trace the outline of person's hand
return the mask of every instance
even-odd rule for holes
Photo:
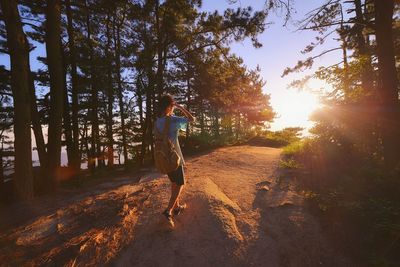
[[[183,108],[180,104],[176,103],[175,102],[174,107],[180,110]]]

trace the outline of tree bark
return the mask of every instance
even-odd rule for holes
[[[166,50],[165,45],[164,36],[161,27],[160,19],[159,4],[159,0],[158,0],[156,1],[155,2],[155,17],[156,19],[155,24],[157,40],[157,65],[156,80],[158,100],[160,100],[162,95],[164,92],[164,79],[163,81],[164,76],[165,62],[166,62],[164,58],[166,53],[162,53]]]
[[[30,70],[30,65],[28,60],[29,80],[30,92],[31,114],[32,123],[32,127],[35,137],[36,144],[40,165],[42,175],[45,175],[44,171],[46,170],[47,155],[45,143],[42,128],[40,121],[40,116],[38,111],[36,95],[33,74]]]
[[[141,167],[144,163],[145,155],[147,150],[148,144],[148,137],[149,133],[152,135],[151,129],[153,128],[149,126],[152,124],[152,112],[151,105],[152,91],[151,84],[148,89],[147,87],[146,94],[146,108],[145,115],[146,113],[144,124],[142,135],[141,150],[139,160],[139,164]]]
[[[220,129],[219,116],[220,118],[218,108],[214,108],[214,135],[217,139],[220,135]]]
[[[121,74],[121,62],[120,58],[121,50],[120,27],[122,25],[116,25],[115,34],[114,32],[115,51],[116,71],[118,92],[117,90],[118,96],[121,125],[122,144],[124,159],[124,164],[126,164],[128,159],[127,143],[126,138],[125,119],[125,115],[123,97],[123,92]]]
[[[346,93],[349,92],[349,81],[350,83],[349,76],[349,72],[348,57],[347,52],[348,46],[346,38],[346,31],[344,23],[344,21],[343,6],[340,6],[341,16],[340,29],[339,33],[341,44],[343,60],[343,68],[344,72],[343,77],[343,88]]]
[[[375,0],[375,27],[379,73],[379,92],[381,103],[381,123],[383,150],[385,165],[390,169],[394,168],[400,162],[400,112],[397,74],[396,70],[392,28],[394,7],[394,0]]]
[[[46,186],[47,178],[46,180],[47,170],[47,163],[48,159],[44,137],[40,120],[40,116],[37,105],[36,92],[33,74],[30,70],[30,64],[28,60],[29,79],[30,93],[31,115],[32,125],[32,129],[34,133],[36,144],[36,148],[38,152],[39,161],[40,165],[39,176],[36,182],[35,189],[36,187],[36,192],[40,194],[42,192],[46,190]]]
[[[71,7],[70,0],[65,1],[66,6],[67,24],[68,41],[69,51],[69,59],[71,67],[71,108],[72,114],[71,118],[72,124],[73,146],[72,153],[72,160],[71,165],[75,173],[78,174],[80,169],[80,165],[81,157],[79,147],[79,126],[78,122],[79,100],[78,94],[77,75],[76,55],[75,46],[75,35],[73,25],[73,17]]]
[[[202,99],[200,99],[200,133],[203,135],[205,132],[205,120],[204,115],[205,117],[204,110],[204,104]]]
[[[137,94],[136,92],[137,98],[137,103],[139,111],[139,121],[140,127],[143,127],[144,120],[143,117],[143,97],[142,88],[143,84],[142,83],[139,89],[137,89]],[[139,82],[140,81],[136,82],[139,83]]]
[[[61,0],[47,0],[46,15],[46,34],[45,38],[46,42],[46,48],[48,67],[50,78],[50,109],[48,135],[48,145],[47,176],[47,185],[50,190],[55,184],[58,169],[60,165],[61,149],[61,138],[64,92],[63,78],[64,72],[63,72],[61,40]]]
[[[92,162],[94,159],[91,158],[90,155],[91,152],[89,146],[89,139],[88,128],[88,124],[86,120],[85,120],[84,124],[83,139],[82,137],[83,141],[81,146],[81,150],[83,150],[83,145],[85,148],[87,160],[87,167],[90,168],[90,167],[93,163]]]
[[[64,98],[63,120],[64,135],[66,144],[66,148],[68,160],[68,167],[72,168],[74,165],[73,166],[74,160],[74,153],[73,140],[71,123],[70,106],[68,93],[67,78],[66,80],[67,70],[67,65],[64,59],[63,64],[63,69],[64,71],[63,76]]]
[[[31,121],[29,75],[29,46],[21,21],[18,9],[17,2],[13,0],[0,0],[1,7],[6,28],[7,36],[7,45],[10,53],[11,69],[11,86],[13,95],[14,109],[14,139],[15,161],[14,182],[17,198],[24,200],[32,199],[34,195],[33,188],[32,154],[31,139],[31,131],[30,127]]]
[[[356,21],[355,26],[356,32],[357,48],[359,56],[361,59],[363,64],[362,65],[363,69],[361,75],[361,80],[363,88],[369,93],[373,88],[373,79],[372,81],[373,73],[371,59],[371,55],[369,51],[368,44],[364,35],[365,22],[364,15],[362,9],[362,5],[361,0],[354,0],[355,9],[356,15]]]
[[[240,137],[241,127],[241,118],[240,118],[241,116],[240,112],[237,112],[236,119],[236,138],[238,141]]]
[[[190,112],[191,104],[191,85],[190,81],[192,74],[192,73],[190,70],[190,65],[188,65],[188,67],[186,75],[187,90],[186,94],[187,108]],[[186,139],[188,139],[190,135],[190,125],[191,124],[187,123],[186,128]]]
[[[112,66],[111,39],[112,41],[110,30],[110,19],[109,15],[107,16],[106,29],[107,43],[106,47],[105,52],[107,59],[107,73],[108,85],[106,93],[107,93],[107,97],[108,101],[107,106],[107,123],[106,127],[108,143],[107,146],[107,156],[108,164],[107,164],[110,168],[114,166],[114,151],[113,146],[114,142],[113,135],[113,110],[114,96],[113,83],[112,70]]]
[[[150,106],[150,114],[152,114],[151,119],[148,126],[148,138],[150,146],[150,150],[152,162],[154,162],[154,144],[153,127],[154,123],[156,120],[156,113],[154,109],[155,107],[155,101],[156,97],[153,89],[152,99],[151,97]]]
[[[88,158],[88,162],[89,166],[88,166],[92,173],[95,171],[96,163],[97,158],[98,160],[99,152],[98,154],[99,149],[98,134],[99,134],[98,115],[98,93],[95,86],[96,82],[94,66],[94,58],[93,47],[91,37],[90,15],[88,6],[85,0],[86,12],[87,12],[86,17],[87,37],[89,50],[90,72],[91,100],[90,113],[90,117],[92,126],[91,128],[90,155]]]

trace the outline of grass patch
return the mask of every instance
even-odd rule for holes
[[[294,159],[284,159],[286,160],[281,160],[279,164],[280,167],[286,169],[301,169],[303,168],[302,164],[301,164]]]
[[[297,170],[304,169],[304,166],[302,162],[301,158],[305,153],[305,149],[309,142],[309,140],[307,139],[301,139],[290,143],[283,148],[283,152],[282,153],[283,157],[279,164],[281,168],[288,169]]]
[[[300,140],[289,144],[283,148],[283,155],[289,157],[293,157],[303,152],[303,151],[305,144],[306,141],[304,140]]]

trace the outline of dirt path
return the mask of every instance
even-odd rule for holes
[[[351,263],[331,249],[321,234],[316,220],[304,210],[302,197],[296,193],[291,182],[277,172],[281,150],[271,148],[251,146],[238,146],[219,149],[207,154],[188,160],[187,173],[188,183],[185,189],[184,200],[189,208],[177,218],[175,231],[168,231],[162,223],[162,218],[159,214],[167,204],[169,195],[169,181],[156,173],[149,173],[142,178],[139,184],[130,183],[129,178],[120,179],[117,184],[111,183],[100,185],[90,194],[86,192],[76,196],[69,196],[68,204],[53,209],[48,207],[41,215],[1,233],[0,238],[0,265],[96,266],[101,265],[124,266],[339,266],[351,266]]]

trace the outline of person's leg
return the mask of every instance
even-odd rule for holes
[[[168,212],[172,213],[173,210],[176,206],[181,192],[183,187],[183,185],[177,185],[176,183],[172,182],[171,185],[171,195],[169,203],[167,209]]]
[[[175,203],[172,209],[173,210],[180,206],[180,197],[182,193],[184,185],[176,185],[181,188],[179,188],[179,193]]]
[[[180,197],[182,193],[185,182],[185,180],[183,167],[181,164],[177,170],[177,178],[176,183],[179,187],[180,185],[180,191],[176,202],[173,208],[173,210],[175,210],[179,207],[181,206],[180,199]]]

